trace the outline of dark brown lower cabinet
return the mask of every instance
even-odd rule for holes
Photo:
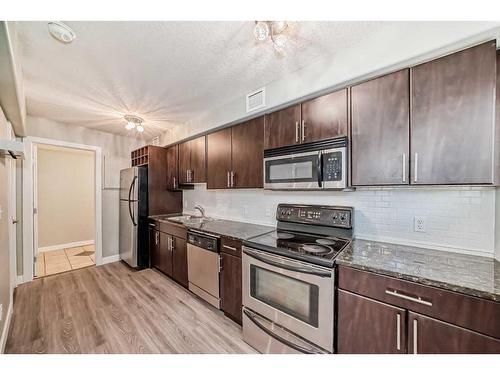
[[[410,311],[408,314],[408,352],[416,354],[496,354],[500,353],[500,340],[448,323],[419,314]]]
[[[171,244],[172,250],[172,267],[173,269],[172,278],[180,284],[187,288],[188,286],[188,274],[187,251],[187,244],[186,240],[178,237],[172,236]]]
[[[170,246],[170,240],[171,236],[165,233],[160,232],[160,242],[159,261],[155,268],[157,268],[168,276],[172,277],[173,272],[172,253]]]
[[[240,324],[242,321],[242,261],[240,257],[235,256],[221,252],[221,258],[222,266],[220,283],[221,297],[221,307],[225,314]]]
[[[337,351],[341,354],[373,354],[377,353],[384,354],[402,354],[406,353],[406,310],[399,308],[364,297],[342,290],[338,290],[338,320]]]
[[[152,267],[156,267],[160,262],[160,232],[154,228],[150,227],[149,232],[150,255],[151,268]]]

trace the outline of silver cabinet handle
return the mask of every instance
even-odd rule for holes
[[[236,251],[238,250],[234,247],[229,246],[225,245],[223,245],[223,248],[229,249],[228,250]]]
[[[194,171],[192,170],[190,170],[190,182],[193,182],[194,178]]]
[[[418,344],[418,322],[415,318],[413,321],[413,354],[418,354],[418,348],[417,350]]]
[[[302,135],[302,142],[305,141],[306,136],[305,133],[305,120],[302,120],[302,127],[301,131]]]
[[[401,315],[399,312],[397,315],[397,323],[396,321],[397,329],[396,327],[397,331],[396,337],[397,341],[397,350],[400,351],[401,349]]]
[[[231,183],[231,187],[234,187],[234,171],[231,171],[230,176]]]
[[[417,182],[418,180],[418,153],[415,153],[414,156],[414,182]]]
[[[189,182],[189,170],[186,170],[186,181]]]
[[[406,181],[406,155],[404,152],[402,155],[402,182],[405,183]]]
[[[401,293],[396,290],[386,290],[385,293],[393,296],[396,297],[414,302],[424,305],[428,306],[432,306],[432,302],[424,300],[420,297],[414,297],[406,295]]]
[[[171,250],[174,251],[175,249],[175,237],[171,237]]]
[[[155,245],[158,245],[159,243],[159,232],[156,232],[155,235]]]
[[[300,140],[299,135],[299,123],[300,122],[296,121],[295,126],[295,137],[296,143],[299,143]]]
[[[176,177],[173,177],[173,188],[176,189],[177,188],[176,183]]]
[[[227,175],[227,186],[229,189],[230,185],[230,173],[228,170]]]

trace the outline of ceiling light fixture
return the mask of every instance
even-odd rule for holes
[[[51,35],[56,39],[63,43],[68,44],[72,42],[76,37],[75,32],[67,25],[62,22],[57,21],[53,21],[48,23],[48,28]]]
[[[124,118],[127,123],[124,127],[128,130],[136,129],[138,133],[143,133],[145,129],[143,125],[141,124],[145,121],[143,119],[137,116],[133,115],[125,115]]]
[[[270,39],[274,47],[278,52],[282,52],[286,45],[288,40],[287,36],[283,33],[287,28],[289,24],[285,21],[255,21],[254,34],[255,39],[259,42],[263,42]]]

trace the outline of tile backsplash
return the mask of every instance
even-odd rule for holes
[[[316,191],[312,192],[280,191],[271,191],[260,189],[236,190],[207,190],[205,184],[198,184],[195,189],[184,192],[184,212],[192,212],[196,204],[202,205],[206,210],[206,215],[220,218],[272,225],[276,225],[275,214],[276,206],[280,203],[293,203],[354,206],[355,210],[355,236],[359,238],[432,248],[437,250],[454,251],[493,257],[495,238],[495,189],[487,187],[381,188],[367,188],[349,192]],[[415,217],[422,217],[425,221],[425,232],[416,232],[414,226]]]

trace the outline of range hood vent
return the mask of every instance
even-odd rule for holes
[[[265,87],[263,87],[259,89],[247,94],[246,97],[246,111],[247,113],[264,107],[266,106],[265,101]]]
[[[2,156],[6,155],[11,157],[15,159],[19,158],[24,159],[24,144],[21,142],[17,141],[13,141],[4,139],[0,139],[0,156]]]

